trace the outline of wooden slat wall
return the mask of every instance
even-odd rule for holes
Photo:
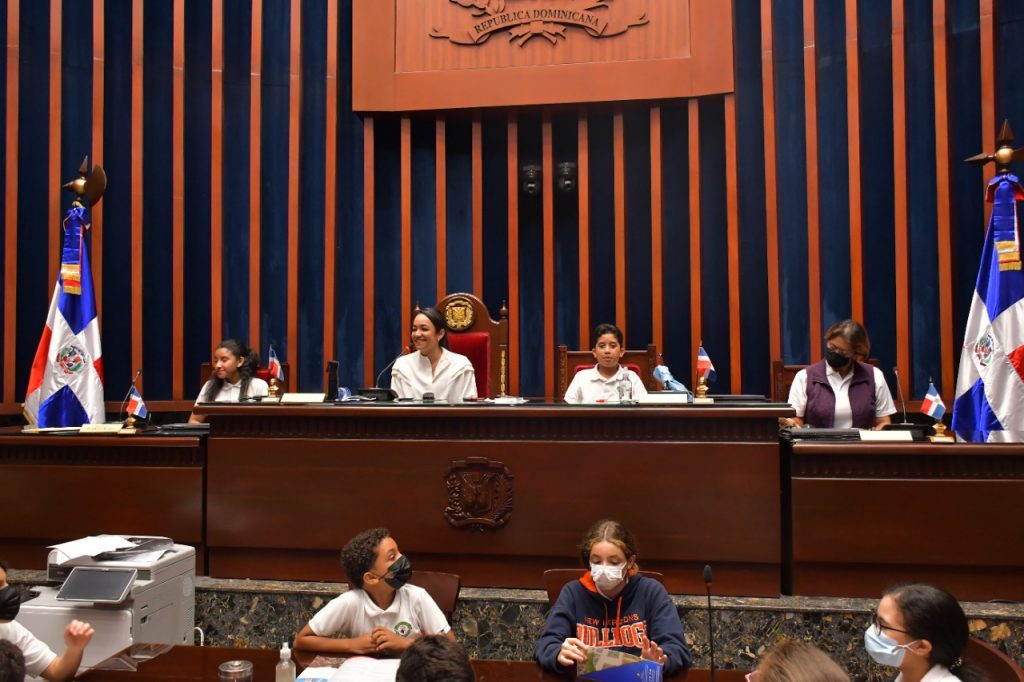
[[[892,58],[894,179],[893,194],[894,205],[896,312],[896,334],[897,364],[900,370],[899,382],[904,396],[909,395],[910,339],[909,310],[909,208],[908,204],[906,90],[906,52],[904,26],[904,0],[892,0]]]
[[[815,13],[827,9],[812,0],[782,10],[776,2],[761,1],[759,47],[763,156],[765,282],[751,284],[744,260],[748,228],[741,213],[740,160],[762,148],[744,146],[738,119],[744,99],[737,95],[722,96],[723,139],[713,139],[718,124],[716,107],[705,113],[697,100],[686,102],[686,122],[668,117],[670,103],[647,104],[649,150],[634,143],[625,114],[643,104],[613,104],[609,150],[594,146],[608,142],[592,136],[606,115],[601,107],[579,107],[572,135],[575,135],[578,161],[578,253],[570,255],[579,271],[578,334],[581,348],[590,345],[593,276],[590,258],[611,252],[615,320],[625,328],[632,300],[628,264],[650,262],[651,328],[626,330],[629,338],[648,336],[662,350],[673,341],[668,328],[683,328],[689,357],[672,357],[683,377],[702,339],[702,326],[728,329],[728,348],[707,348],[713,358],[728,353],[729,381],[714,388],[743,392],[745,292],[758,287],[765,292],[768,355],[794,363],[806,359],[783,356],[783,330],[800,329],[798,348],[808,339],[810,360],[820,358],[823,293],[833,284],[821,267],[818,165],[826,121],[819,121],[817,80],[820,40]],[[488,148],[481,113],[449,117],[444,111],[434,114],[436,281],[437,299],[448,293],[448,219],[467,210],[471,217],[472,291],[494,295],[484,254],[488,198],[497,192],[506,192],[507,222],[507,298],[512,321],[510,363],[512,393],[520,393],[520,354],[542,352],[544,392],[555,384],[553,347],[564,340],[557,338],[556,203],[553,196],[560,128],[552,125],[553,110],[541,110],[542,254],[520,253],[518,112],[507,112],[507,145]],[[349,65],[338,65],[339,26],[344,24],[338,0],[326,0],[327,38],[322,340],[301,339],[300,193],[307,190],[299,173],[303,72],[302,4],[290,4],[287,189],[287,362],[297,369],[304,353],[322,342],[326,358],[352,354],[337,346],[338,253],[347,246],[339,242],[338,120],[351,114],[338,109],[340,72]],[[778,110],[775,42],[781,22],[801,17],[804,164],[807,173],[806,242],[808,319],[795,322],[787,309],[780,271],[779,161],[792,155],[775,122],[783,113]],[[953,175],[960,160],[952,158],[955,134],[952,110],[958,93],[951,92],[957,64],[952,63],[949,0],[932,0],[941,390],[948,404],[955,384],[957,288],[961,284],[952,262],[958,230],[975,228],[954,224]],[[908,195],[908,80],[912,72],[904,36],[905,0],[891,0],[895,330],[885,343],[895,349],[903,391],[912,399],[910,214],[916,200]],[[5,320],[3,396],[6,410],[19,398],[14,361],[39,331],[18,330],[18,118],[24,84],[20,83],[20,2],[8,2],[4,243]],[[851,310],[854,319],[864,319],[873,304],[865,272],[865,192],[873,191],[862,164],[861,0],[844,0]],[[224,333],[224,0],[211,3],[210,262],[211,347]],[[262,272],[267,259],[279,256],[262,252],[263,0],[252,2],[249,113],[249,344],[262,350]],[[143,365],[143,126],[148,118],[143,93],[143,0],[132,0],[131,91],[131,370]],[[375,272],[375,250],[387,247],[376,239],[374,199],[377,174],[393,170],[379,167],[375,148],[389,148],[392,140],[377,141],[373,115],[362,120],[362,290],[343,295],[362,297],[362,380],[372,384],[377,369],[374,355],[379,304],[375,296],[376,277],[390,277],[390,272]],[[185,100],[185,0],[173,0],[172,116],[172,287],[183,289],[186,248],[184,122],[189,103]],[[68,35],[62,0],[49,0],[49,111],[45,113],[51,143],[45,162],[49,187],[46,189],[48,224],[59,221],[61,158],[62,37]],[[983,149],[994,148],[999,108],[999,24],[995,0],[978,0],[981,71],[978,75]],[[401,315],[412,305],[415,190],[418,170],[412,165],[412,124],[408,116],[399,119],[399,165],[394,170],[400,184]],[[92,0],[92,163],[103,163],[106,54],[104,0]],[[689,241],[689,319],[678,325],[662,257],[669,238],[680,233]],[[687,158],[678,161],[689,170],[682,224],[669,224],[666,213],[679,190],[665,146],[673,135],[685,134]],[[627,203],[630,161],[649,153],[649,177],[638,179],[637,187],[649,188],[650,225],[629,224],[636,212]],[[448,137],[468,126],[470,136],[469,188],[450,188]],[[188,400],[186,382],[193,368],[184,366],[191,341],[176,334],[171,343],[170,396],[174,400]],[[520,261],[535,259],[544,270],[540,310],[522,310],[519,277]],[[93,210],[92,254],[97,304],[102,314],[102,203]],[[541,348],[522,349],[519,336],[523,319],[541,314]],[[728,312],[713,309],[707,281],[713,273],[726,275]],[[507,186],[490,187],[485,184],[486,163],[497,156],[506,160]],[[725,254],[702,253],[702,231],[725,230]],[[50,230],[46,261],[50,281],[57,277],[59,233]],[[715,177],[699,158],[725,145],[723,177]],[[169,326],[177,332],[185,326],[186,298],[174,296]],[[593,225],[609,225],[612,241],[606,250],[595,250]],[[725,201],[723,225],[703,224],[714,214],[712,199]],[[650,229],[650,255],[627,252]],[[608,192],[611,216],[592,214]],[[450,206],[449,197],[465,197],[465,206]],[[611,177],[594,177],[594,167]]]
[[[7,2],[7,51],[5,143],[6,148],[5,181],[4,266],[4,393],[4,403],[13,403],[15,399],[15,349],[17,337],[16,329],[17,269],[18,165],[19,153],[18,139],[20,38],[20,4],[16,2]]]

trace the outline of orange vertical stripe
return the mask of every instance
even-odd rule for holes
[[[18,176],[19,141],[18,136],[20,43],[20,2],[10,0],[7,5],[7,72],[5,136],[6,151],[5,172],[4,275],[4,308],[5,312],[4,337],[4,402],[11,403],[15,401],[15,386],[17,271]]]
[[[805,125],[807,184],[807,242],[810,356],[812,363],[821,358],[821,345],[819,341],[822,330],[820,258],[820,229],[818,163],[818,138],[816,87],[816,64],[814,0],[803,0],[804,32],[804,52],[803,57],[805,88]]]
[[[183,400],[184,352],[183,344],[184,311],[184,189],[184,0],[174,0],[172,106],[173,112],[172,135],[172,195],[173,199],[172,218],[173,223],[172,252],[173,270],[172,274],[173,290],[179,294],[173,297],[172,308],[173,325],[172,344],[172,396],[174,400]]]
[[[699,117],[699,101],[695,98],[688,100],[688,142],[689,204],[689,229],[691,300],[691,362],[696,362],[697,351],[701,341],[702,317],[701,256],[701,195]]]
[[[105,53],[104,0],[93,0],[93,32],[92,137],[91,164],[103,166],[104,127],[104,73]],[[103,245],[102,214],[103,202],[101,201],[92,207],[90,214],[92,226],[92,249],[90,254],[94,293],[98,318],[102,324]]]
[[[62,113],[61,80],[62,8],[63,0],[51,0],[50,4],[49,107],[48,194],[46,232],[49,236],[48,255],[48,284],[56,281],[59,266],[62,232],[56,228],[60,220],[61,185],[65,180],[61,178],[61,121]]]
[[[580,348],[588,347],[590,332],[590,249],[589,244],[590,222],[590,189],[588,116],[585,110],[579,114],[578,125],[578,189],[579,215],[578,226],[579,244],[578,251],[579,273],[579,328]]]
[[[904,396],[909,395],[910,344],[909,335],[910,312],[909,307],[909,272],[908,233],[909,219],[908,196],[908,176],[906,154],[907,143],[906,126],[904,0],[893,0],[892,11],[892,68],[893,88],[894,210],[896,327],[897,364],[900,370],[899,381]]]
[[[771,2],[761,2],[762,77],[764,130],[764,172],[766,211],[766,246],[768,301],[769,347],[771,360],[782,359],[779,253],[778,204],[774,77],[773,20]]]
[[[662,213],[663,197],[662,174],[662,152],[661,107],[652,107],[649,114],[650,140],[651,214],[651,267],[652,289],[652,341],[660,351],[664,351],[663,338],[663,228]]]
[[[473,251],[473,281],[474,295],[483,298],[484,257],[483,238],[483,156],[482,125],[480,113],[478,111],[473,114],[471,133],[472,159],[472,217]]]
[[[144,0],[132,0],[132,65],[131,74],[132,82],[131,97],[132,101],[131,134],[132,145],[131,180],[132,193],[131,210],[132,220],[131,224],[132,282],[131,286],[132,352],[132,370],[143,367],[143,294],[144,290],[143,271],[143,238],[144,232],[143,209],[143,135],[144,113],[143,85],[144,51]],[[137,380],[137,387],[142,393],[145,376]]]
[[[860,88],[858,0],[845,0],[846,28],[847,94],[848,152],[850,255],[851,281],[851,315],[854,320],[864,321],[863,258],[861,188],[861,171]]]
[[[554,166],[553,135],[550,111],[545,110],[542,120],[542,165],[543,187],[543,243],[544,247],[543,266],[544,292],[543,300],[544,326],[543,354],[544,360],[544,385],[549,387],[553,396],[555,383],[554,361],[555,339],[555,321],[556,309],[555,305],[554,240]]]
[[[250,109],[249,224],[249,346],[258,350],[261,346],[260,330],[261,290],[261,231],[262,215],[260,210],[262,195],[260,191],[261,163],[261,72],[262,50],[262,0],[252,0],[250,74]]]
[[[442,115],[438,115],[435,124],[435,168],[436,236],[436,299],[441,300],[447,293],[447,235],[446,231],[447,209],[446,158],[446,123]]]
[[[509,333],[509,379],[510,394],[518,395],[520,391],[519,352],[519,321],[520,317],[519,296],[519,176],[518,143],[518,122],[515,113],[511,113],[508,120],[507,137],[507,191],[508,213],[507,235],[508,241],[508,305],[510,318]],[[551,349],[545,352],[555,352]]]
[[[624,120],[621,107],[616,107],[613,117],[613,173],[614,219],[615,272],[616,323],[628,338],[627,297],[626,209]]]
[[[327,6],[326,95],[325,164],[325,221],[324,244],[325,251],[324,274],[324,325],[323,348],[325,359],[336,358],[335,345],[335,306],[336,232],[337,228],[336,215],[337,116],[338,85],[337,81],[338,7],[336,1],[328,1]],[[291,378],[286,376],[286,381],[290,382]]]
[[[412,294],[412,207],[411,134],[411,119],[407,116],[402,116],[400,127],[400,290],[400,302],[399,313],[404,321],[413,309]]]
[[[213,0],[212,6],[211,87],[211,187],[210,198],[211,220],[211,280],[210,293],[211,315],[211,333],[210,346],[211,352],[220,341],[223,328],[223,300],[222,259],[223,229],[223,91],[223,0]]]
[[[288,245],[287,249],[288,269],[287,298],[288,302],[287,321],[287,357],[297,386],[300,347],[298,326],[299,308],[299,259],[300,235],[299,204],[300,198],[299,185],[300,123],[302,73],[301,64],[301,3],[292,1],[290,19],[289,113],[289,165],[288,198]]]
[[[726,94],[724,98],[727,223],[729,293],[730,317],[730,367],[731,393],[742,393],[742,345],[740,255],[739,220],[738,213],[738,187],[736,101],[735,94]]]
[[[955,385],[954,364],[953,292],[952,281],[953,274],[952,251],[954,247],[951,222],[953,195],[950,166],[952,150],[950,146],[949,87],[948,7],[946,0],[933,0],[933,31],[935,103],[937,218],[941,367],[941,393],[946,404],[952,405]]]
[[[375,192],[374,173],[374,118],[368,115],[364,117],[363,162],[364,200],[363,230],[364,240],[363,267],[364,265],[363,290],[364,378],[365,385],[372,386],[375,378],[374,351],[375,315],[375,271],[374,267],[375,235],[374,196]]]
[[[980,40],[982,149],[987,153],[995,152],[998,107],[996,51],[997,45],[995,18],[996,0],[979,0],[979,28]],[[984,179],[986,183],[994,177],[995,169],[994,164],[987,164],[983,167]],[[986,203],[986,217],[990,211],[990,205]]]

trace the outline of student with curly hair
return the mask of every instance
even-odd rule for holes
[[[214,352],[212,360],[213,370],[211,377],[201,391],[196,403],[219,402],[242,402],[255,397],[263,397],[269,394],[268,384],[263,380],[255,376],[259,363],[259,355],[237,339],[226,339],[220,343]],[[203,416],[191,414],[189,423],[202,423]]]
[[[455,641],[443,612],[424,589],[408,584],[412,572],[411,563],[399,550],[397,543],[386,528],[372,528],[356,535],[346,544],[341,553],[341,562],[349,578],[350,589],[330,602],[305,625],[295,638],[293,648],[298,649],[345,655],[376,655],[393,657],[402,654],[420,635],[441,634]]]

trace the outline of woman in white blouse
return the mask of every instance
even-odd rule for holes
[[[426,393],[433,393],[434,400],[452,403],[475,399],[477,395],[474,369],[469,359],[448,349],[447,331],[443,317],[436,309],[427,307],[418,311],[413,320],[411,338],[413,351],[399,358],[394,364],[391,374],[391,388],[397,393],[399,398],[421,400]]]

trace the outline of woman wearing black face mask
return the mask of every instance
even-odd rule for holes
[[[824,359],[797,373],[790,390],[789,401],[798,415],[790,420],[792,426],[809,426],[821,428],[846,428],[877,429],[891,422],[890,417],[896,410],[883,375],[880,370],[864,362],[870,351],[870,342],[866,331],[860,323],[852,320],[845,320],[832,325],[825,334],[826,350]]]

